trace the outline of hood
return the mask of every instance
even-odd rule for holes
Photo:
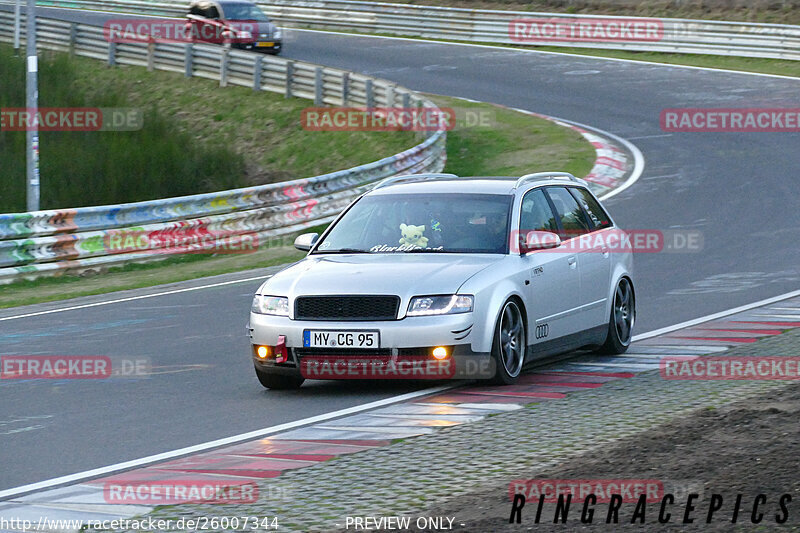
[[[259,288],[259,293],[277,296],[289,296],[291,304],[295,297],[305,295],[382,294],[399,296],[404,304],[413,296],[456,293],[459,287],[472,276],[494,263],[503,259],[503,255],[483,254],[353,254],[341,255],[329,254],[325,255],[312,255],[273,276]]]

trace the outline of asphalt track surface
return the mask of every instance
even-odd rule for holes
[[[638,254],[635,265],[638,311],[637,334],[795,290],[800,284],[798,187],[800,134],[781,133],[664,133],[659,126],[659,112],[666,107],[800,107],[800,80],[541,53],[290,30],[283,56],[353,70],[388,79],[415,90],[464,97],[526,109],[594,126],[630,140],[643,152],[647,166],[638,183],[606,202],[617,222],[627,229],[697,229],[704,235],[702,252]],[[244,331],[250,301],[259,280],[0,322],[0,354],[104,355],[149,358],[159,373],[146,379],[0,382],[0,490],[179,448],[336,410],[422,388],[419,384],[309,382],[298,391],[264,391],[254,378]],[[101,24],[110,15],[42,9],[43,15]],[[113,294],[35,307],[45,309],[120,298]],[[0,318],[29,312],[25,307],[0,312]],[[154,293],[163,288],[136,290],[135,294]],[[253,274],[222,277],[227,281]]]

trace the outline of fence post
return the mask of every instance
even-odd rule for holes
[[[258,55],[255,60],[254,70],[253,87],[254,91],[261,91],[262,70],[263,56]]]
[[[348,106],[350,87],[350,77],[349,72],[344,72],[342,76],[342,107],[347,107]]]
[[[323,90],[323,67],[316,67],[315,72],[315,99],[314,97],[315,106],[319,107],[324,105]]]
[[[69,50],[69,54],[74,56],[77,37],[77,23],[70,23]]]
[[[394,87],[390,85],[387,85],[385,91],[386,107],[393,107],[394,103]]]
[[[367,79],[365,83],[366,103],[366,108],[374,108],[374,94],[373,79]]]
[[[117,44],[114,42],[109,42],[108,55],[108,65],[111,66],[115,66],[116,62],[116,57],[115,59]]]
[[[229,49],[226,47],[222,49],[220,59],[220,87],[226,87],[228,80],[228,57]]]
[[[294,71],[294,62],[289,60],[286,64],[286,83],[285,98],[292,98],[293,96],[292,87],[293,83]]]
[[[404,110],[408,110],[410,107],[410,94],[406,92],[402,94],[402,106]]]
[[[155,59],[154,55],[155,49],[155,42],[151,40],[147,46],[147,71],[153,71],[154,69]]]
[[[192,42],[185,45],[185,54],[184,61],[185,73],[185,77],[190,78],[193,76],[193,51],[194,51]]]

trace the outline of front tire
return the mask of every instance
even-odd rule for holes
[[[254,368],[258,379],[262,386],[269,389],[283,390],[298,389],[303,383],[305,378],[301,378],[265,372],[256,367]]]
[[[614,298],[609,321],[606,341],[598,351],[603,354],[618,355],[626,352],[630,345],[635,321],[635,297],[631,281],[627,278],[620,278],[614,293]]]
[[[521,372],[524,362],[526,347],[526,338],[524,320],[524,316],[519,305],[513,300],[509,300],[504,305],[497,322],[492,349],[492,355],[495,365],[495,375],[491,382],[501,385],[510,385],[516,382]]]

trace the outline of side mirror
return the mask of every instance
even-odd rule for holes
[[[317,233],[307,233],[298,236],[295,240],[294,243],[295,248],[301,251],[309,251],[314,245],[317,241],[319,236]]]
[[[559,235],[555,233],[547,231],[530,231],[523,237],[521,234],[520,241],[525,241],[520,243],[520,253],[525,254],[534,251],[552,249],[561,246],[562,242]]]

